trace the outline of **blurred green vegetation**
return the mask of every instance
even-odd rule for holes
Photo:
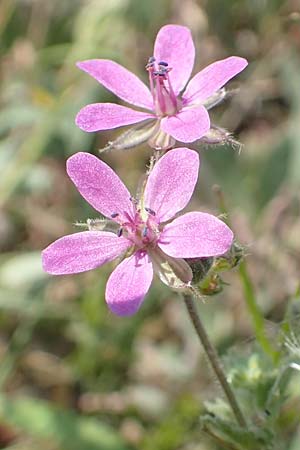
[[[200,181],[190,208],[219,213],[220,205],[213,185],[221,186],[232,225],[238,238],[246,247],[250,286],[237,269],[223,277],[228,284],[221,294],[198,304],[212,339],[223,356],[229,376],[254,427],[262,428],[261,440],[275,440],[274,449],[296,450],[300,447],[299,375],[299,331],[300,203],[300,0],[151,0],[51,0],[0,0],[0,228],[0,448],[18,449],[85,450],[167,450],[245,448],[245,435],[227,426],[228,409],[222,400],[215,401],[221,394],[200,349],[179,296],[155,282],[140,312],[132,318],[118,318],[109,313],[104,302],[105,283],[111,267],[71,277],[50,277],[41,271],[40,250],[57,238],[74,230],[73,223],[97,216],[77,193],[65,173],[65,159],[77,151],[95,152],[118,135],[118,131],[95,134],[84,133],[75,127],[74,118],[80,108],[91,101],[114,101],[113,96],[75,67],[75,61],[96,57],[116,60],[146,80],[145,63],[150,55],[157,31],[165,23],[179,23],[191,28],[197,48],[196,71],[213,61],[233,54],[246,57],[250,63],[246,71],[230,85],[239,92],[211,113],[213,122],[230,130],[243,145],[240,152],[228,146],[210,147],[201,151]],[[148,148],[139,148],[126,152],[105,154],[104,159],[113,167],[133,192],[150,156]],[[254,339],[262,325],[266,337],[279,351],[279,361],[271,360]],[[263,312],[266,321],[249,317],[249,294]],[[220,431],[214,437],[214,427]]]

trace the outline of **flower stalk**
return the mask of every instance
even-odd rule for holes
[[[204,349],[214,371],[220,383],[230,405],[237,422],[241,427],[246,428],[247,424],[246,420],[240,408],[236,398],[227,380],[225,375],[220,361],[216,351],[209,339],[205,329],[199,316],[192,294],[183,294],[184,300],[187,310],[196,332]]]

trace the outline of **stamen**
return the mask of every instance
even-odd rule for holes
[[[151,208],[145,207],[145,211],[149,213],[151,215],[155,216],[156,215],[155,210],[154,212]]]
[[[148,231],[148,227],[144,227],[142,232],[142,236],[145,237],[147,236]]]
[[[170,80],[168,74],[172,69],[167,62],[162,60],[157,63],[154,57],[150,57],[146,66],[146,68],[149,74],[149,80],[151,93],[153,97],[154,104],[154,108],[158,116],[172,115],[177,112],[177,99],[171,85]]]
[[[119,216],[119,213],[116,212],[111,214],[111,218],[113,218],[113,219]]]
[[[148,61],[146,65],[146,69],[150,69],[150,68],[154,67],[155,61],[155,59],[152,55],[148,60]]]
[[[176,108],[177,103],[176,96],[173,90],[170,80],[168,73],[166,76],[168,83],[168,84],[170,95],[171,100],[175,108]]]
[[[166,77],[169,71],[170,73],[171,69],[171,68],[168,67],[168,63],[163,61],[162,61],[158,63],[158,70],[155,70],[152,72],[154,76],[164,77],[165,79],[168,77]]]
[[[135,205],[139,204],[138,203],[138,202],[134,197],[130,197],[130,201]]]
[[[134,224],[134,219],[127,213],[129,212],[124,211],[124,213],[123,213],[125,217],[128,221],[129,222],[124,222],[123,225],[128,225],[133,226]]]
[[[155,66],[155,59],[153,56],[148,59],[148,62],[146,66],[146,70],[148,71],[149,75],[149,80],[150,88],[153,99],[154,99],[155,93],[155,91],[153,79],[153,73]]]
[[[152,73],[156,76],[165,77],[169,70],[164,67],[160,68],[160,70],[156,71],[155,71]]]
[[[162,88],[163,90],[163,79],[158,79],[156,76],[156,89],[157,99],[160,111],[160,113],[165,114],[166,110],[166,104],[165,99],[163,95]],[[161,75],[165,78],[166,75],[165,74]],[[158,73],[160,77],[160,72],[158,72]]]
[[[120,228],[119,229],[117,233],[117,236],[120,237],[122,236],[123,232],[123,228],[122,227]]]

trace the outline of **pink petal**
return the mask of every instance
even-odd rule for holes
[[[176,219],[171,223],[166,225],[160,237],[159,247],[167,254],[176,258],[187,258],[206,257],[220,255],[226,252],[231,246],[233,238],[233,234],[229,227],[223,222],[214,216],[206,213],[196,212],[190,212]]]
[[[135,254],[120,263],[110,276],[107,283],[105,296],[107,304],[113,313],[122,316],[132,315],[138,310],[142,302],[150,287],[153,277],[153,267],[148,255],[138,250]]]
[[[78,62],[77,65],[80,69],[86,72],[94,78],[105,87],[123,100],[134,105],[152,110],[153,106],[153,98],[147,86],[134,74],[122,66],[113,61],[102,59],[95,59],[81,62]]]
[[[201,138],[204,134],[205,135],[210,128],[210,121],[208,113],[206,109],[202,105],[196,106],[198,107],[184,109],[176,115],[163,118],[161,121],[161,129],[166,133],[170,135],[177,140],[184,143],[189,143]]]
[[[92,132],[111,129],[140,122],[155,117],[154,115],[134,110],[117,104],[109,103],[94,103],[86,106],[80,110],[76,117],[75,121],[77,126],[84,131],[88,132]]]
[[[100,266],[105,263],[114,259],[124,252],[126,249],[132,245],[127,239],[117,237],[115,234],[109,232],[95,231],[85,231],[62,237],[51,244],[42,252],[42,259],[43,269],[47,272],[54,275],[58,275],[78,273],[90,270]]]
[[[129,192],[123,183],[113,170],[105,163],[96,157],[88,153],[79,152],[71,156],[67,161],[67,173],[75,185],[82,196],[98,211],[107,217],[118,214],[115,219],[119,223],[128,220],[124,214],[126,212],[133,216],[133,204],[130,199],[131,197]]]
[[[178,148],[168,152],[159,160],[150,174],[146,186],[144,196],[144,205],[155,212],[156,216],[160,222],[167,221],[186,206],[190,199],[194,190],[197,181],[199,168],[199,156],[195,151],[184,148]]]
[[[244,58],[233,56],[213,63],[195,75],[188,84],[183,96],[184,101],[186,105],[193,103],[199,103],[206,99],[222,87],[232,78],[244,69],[248,63]]]
[[[167,62],[170,68],[172,68],[169,74],[173,89],[176,95],[184,88],[191,74],[193,68],[195,55],[195,49],[190,30],[184,26],[172,25],[166,25],[160,29],[156,38],[154,49],[154,56],[158,64],[161,61]]]

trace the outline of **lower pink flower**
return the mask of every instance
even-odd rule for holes
[[[98,230],[92,227],[87,231],[77,233],[60,238],[45,249],[42,255],[43,267],[46,272],[56,275],[79,273],[90,270],[121,256],[126,256],[108,278],[105,296],[108,305],[112,312],[124,316],[134,314],[139,308],[151,285],[154,271],[158,274],[162,281],[174,288],[183,288],[188,286],[192,279],[192,272],[183,258],[195,258],[221,255],[230,248],[233,238],[233,234],[226,224],[210,214],[198,212],[189,212],[171,221],[174,216],[186,206],[190,199],[197,181],[199,166],[199,157],[196,152],[185,148],[178,148],[169,152],[159,160],[148,177],[144,191],[138,203],[134,201],[126,187],[110,167],[94,156],[87,153],[77,153],[67,160],[67,172],[82,196],[98,211],[111,220],[118,229],[116,233],[109,231]]]

